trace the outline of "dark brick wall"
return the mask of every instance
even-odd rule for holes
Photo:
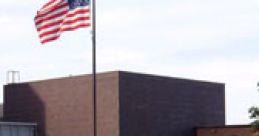
[[[60,79],[35,82],[18,84],[13,84],[5,86],[4,93],[5,93],[4,100],[4,115],[5,115],[4,119],[7,121],[32,122],[38,122],[38,136],[90,136],[92,131],[92,89],[91,76],[80,76],[78,77],[72,77]],[[118,73],[115,72],[98,75],[98,93],[97,91],[98,99],[98,121],[98,134],[104,136],[118,136],[119,132],[118,125],[119,110],[118,95]]]
[[[224,84],[204,82],[189,80],[155,76],[123,72],[110,72],[108,73],[98,74],[97,94],[98,106],[97,110],[98,136],[192,136],[194,133],[194,127],[203,126],[224,125],[225,119]],[[30,122],[34,122],[38,123],[38,136],[90,136],[92,131],[92,84],[90,75],[81,76],[17,84],[11,84],[4,87],[4,119],[7,121]]]
[[[146,75],[123,72],[120,72],[120,93],[119,91],[120,99],[120,136],[190,136],[194,136],[194,127],[198,126],[202,126],[225,125],[225,107],[224,84],[204,82],[189,80]]]

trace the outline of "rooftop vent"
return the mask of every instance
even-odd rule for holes
[[[20,82],[20,71],[10,70],[8,72],[7,70],[6,82],[7,84],[11,84]]]

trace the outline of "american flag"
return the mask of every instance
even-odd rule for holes
[[[55,40],[59,38],[62,32],[66,31],[70,31],[83,27],[89,27],[90,25],[90,5],[89,0],[51,0],[51,1],[45,4],[37,13],[37,14],[34,19],[37,30],[42,44]]]

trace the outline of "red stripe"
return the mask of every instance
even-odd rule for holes
[[[68,31],[72,31],[77,29],[80,28],[89,27],[90,26],[89,22],[88,24],[80,24],[74,27],[62,29],[61,28],[60,32]],[[53,41],[59,38],[61,36],[59,35],[55,36],[49,38],[42,41],[40,42],[43,44],[47,43],[48,42]]]
[[[62,20],[46,25],[42,26],[43,27],[38,28],[38,31],[40,31],[44,29],[50,28],[61,24],[62,25],[71,25],[78,22],[79,21],[86,21],[90,19],[90,17],[79,17],[77,18],[73,19],[75,20],[64,20],[66,21]],[[40,35],[41,38],[43,36],[41,35],[46,35],[44,34],[48,32],[46,32]],[[53,30],[51,32],[53,33],[55,32],[52,32]],[[60,27],[62,27],[61,25]],[[53,29],[55,30],[57,29]]]
[[[39,18],[39,17],[43,17],[49,14],[51,14],[51,13],[63,8],[69,6],[67,5],[69,4],[65,3],[60,5],[55,5],[54,8],[53,8],[50,10],[46,12],[41,13],[41,11],[39,12],[38,13],[35,18],[35,20]]]
[[[90,17],[78,17],[73,20],[66,20],[61,24],[64,25],[71,25],[77,22],[78,21],[86,21],[90,19]]]
[[[76,26],[68,28],[61,29],[61,32],[67,31],[71,31],[75,30],[79,28],[88,27],[90,26],[90,23],[85,23],[87,24],[80,24]]]
[[[44,33],[38,36],[41,38],[45,38],[43,37],[50,35],[51,34],[55,34],[59,33],[60,36],[61,32],[66,31],[71,31],[81,27],[89,27],[90,25],[90,23],[82,23],[84,24],[79,24],[75,26],[67,28],[58,28]]]
[[[41,38],[42,38],[48,35],[58,33],[59,32],[61,28],[59,26],[59,28],[48,31],[43,33],[38,36]]]
[[[44,26],[37,28],[38,31],[43,31],[41,30],[46,29],[57,25],[61,24],[63,20],[60,20],[58,21],[44,25]]]
[[[64,11],[58,14],[56,14],[52,16],[41,19],[39,21],[35,22],[37,24],[35,25],[39,25],[43,22],[54,19],[55,18],[62,16],[68,13],[68,11]]]
[[[69,13],[68,11],[68,15],[67,13],[66,17],[72,17],[78,14],[86,14],[90,12],[90,9],[81,9],[79,10],[75,11],[77,12]]]
[[[51,1],[45,4],[42,9],[46,8],[47,7],[57,1],[58,0],[51,0]]]
[[[54,36],[56,37],[51,37],[40,42],[43,44],[47,43],[48,42],[53,41],[59,38],[61,36]]]
[[[78,21],[82,21],[86,20],[84,21],[90,20],[90,17],[78,17],[73,20],[64,20],[66,21],[62,20],[59,20],[55,22],[44,25],[36,29],[39,31],[41,31],[45,29],[50,28],[54,26],[60,25],[62,22],[62,25],[70,25],[77,22]]]
[[[58,39],[63,32],[66,31],[71,31],[75,30],[79,28],[88,27],[90,26],[89,19],[90,21],[90,15],[87,14],[91,12],[88,6],[85,8],[79,9],[69,10],[69,6],[67,2],[67,0],[49,0],[51,1],[44,5],[42,9],[38,12],[34,19],[35,19],[35,23],[37,28],[37,31],[42,34],[39,34],[39,36],[42,44]]]
[[[37,26],[38,25],[42,23],[42,22],[50,20],[64,15],[67,13],[70,13],[67,11],[63,11],[65,12],[62,12],[58,14],[56,14],[52,16],[42,19],[38,20],[40,21],[35,22]],[[72,17],[76,15],[77,14],[86,14],[90,12],[90,10],[88,9],[81,9],[73,13],[65,15],[67,16],[65,17]]]
[[[62,28],[60,28],[63,26],[60,26],[60,27],[49,31],[47,31],[39,35],[40,38],[44,37],[48,35],[53,34],[60,32],[60,31]],[[70,25],[73,23],[66,23],[63,25]],[[84,24],[89,24],[91,23],[87,23],[87,22]],[[70,27],[73,28],[73,26]],[[65,28],[63,28],[63,29],[64,29]]]

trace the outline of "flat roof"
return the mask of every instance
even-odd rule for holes
[[[213,81],[204,80],[196,79],[185,78],[177,77],[167,76],[163,75],[151,74],[137,72],[123,71],[108,71],[106,72],[102,72],[96,73],[97,75],[98,76],[106,74],[116,74],[114,73],[123,74],[127,74],[136,75],[147,76],[163,78],[179,80],[182,80],[194,82],[209,83],[225,85],[224,83]],[[8,83],[4,86],[13,85],[21,84],[34,83],[43,82],[55,80],[61,80],[75,78],[85,77],[92,76],[92,74],[83,74],[79,75],[71,75],[64,77],[57,77],[48,79],[36,80],[22,82],[12,83]]]

